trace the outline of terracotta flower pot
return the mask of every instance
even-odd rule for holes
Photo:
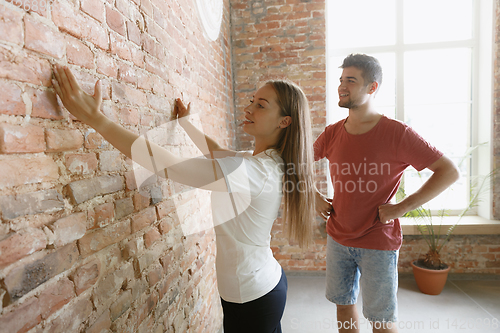
[[[415,261],[411,263],[413,269],[413,273],[418,286],[419,290],[423,293],[431,295],[439,295],[442,291],[445,285],[449,271],[450,271],[451,267],[447,265],[447,268],[439,270],[428,269],[417,266],[413,263],[417,262]]]

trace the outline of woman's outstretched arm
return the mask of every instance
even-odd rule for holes
[[[214,160],[206,159],[188,159],[179,157],[159,146],[148,141],[145,136],[140,136],[109,120],[100,110],[102,99],[101,85],[99,80],[96,84],[94,95],[90,96],[81,89],[72,73],[68,68],[56,65],[54,69],[55,78],[54,87],[61,100],[68,111],[79,120],[94,128],[99,133],[112,145],[128,157],[152,172],[183,184],[210,190],[227,192],[227,187],[219,165]]]

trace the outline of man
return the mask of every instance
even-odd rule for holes
[[[402,239],[401,229],[398,218],[435,197],[458,179],[458,171],[453,162],[423,139],[407,125],[377,113],[373,105],[374,97],[382,81],[382,69],[377,59],[363,54],[351,54],[343,60],[339,89],[339,106],[349,108],[349,116],[345,119],[327,127],[314,143],[315,159],[328,158],[334,190],[333,200],[317,200],[317,209],[325,218],[329,216],[327,224],[327,277],[326,298],[336,304],[339,332],[359,332],[359,316],[356,305],[360,284],[362,288],[363,314],[372,324],[373,332],[397,332],[397,288],[398,280],[397,261]],[[389,203],[397,191],[404,169],[411,165],[419,171],[427,168],[434,172],[427,182],[416,192],[397,204]]]

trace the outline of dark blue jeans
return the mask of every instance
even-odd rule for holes
[[[279,282],[274,289],[265,295],[255,300],[244,303],[234,303],[225,301],[221,298],[224,316],[223,321],[224,333],[281,333],[281,319],[285,308],[287,289],[288,286],[286,276],[282,269],[282,276]]]

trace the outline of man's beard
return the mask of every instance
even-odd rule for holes
[[[355,106],[355,103],[351,100],[348,101],[342,104],[341,104],[340,100],[338,104],[339,106],[339,107],[351,109],[352,108]]]

